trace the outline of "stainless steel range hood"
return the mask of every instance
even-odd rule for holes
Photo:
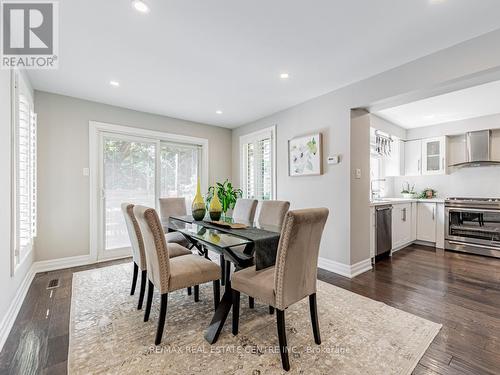
[[[484,130],[480,131],[467,132],[465,135],[466,140],[465,145],[466,149],[465,152],[466,160],[467,161],[451,165],[455,167],[470,167],[492,165],[500,165],[500,160],[492,160],[491,155],[491,130]]]

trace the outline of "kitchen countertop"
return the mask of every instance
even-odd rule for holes
[[[443,198],[421,199],[396,198],[381,198],[370,202],[370,207],[391,204],[396,204],[411,203],[415,202],[430,203],[444,203],[445,199]]]

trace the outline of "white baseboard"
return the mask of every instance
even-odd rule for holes
[[[0,324],[0,351],[1,351],[6,341],[14,323],[25,298],[31,284],[36,273],[32,264],[21,283],[7,311]]]
[[[352,265],[349,265],[324,258],[320,257],[318,260],[318,267],[345,277],[352,278],[360,274],[372,269],[371,259],[369,258],[367,259]]]
[[[79,266],[95,263],[96,262],[91,260],[89,255],[81,255],[83,256],[78,256],[62,258],[42,261],[38,261],[33,264],[36,273],[45,272]]]

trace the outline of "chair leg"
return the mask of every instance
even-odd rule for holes
[[[249,304],[249,308],[252,309],[254,308],[254,298],[249,296],[248,298]]]
[[[240,296],[241,295],[239,291],[233,289],[232,292],[232,331],[233,335],[238,335],[239,319]]]
[[[138,266],[134,261],[133,266],[133,276],[131,290],[130,295],[134,295],[136,287],[137,280],[138,274]]]
[[[195,285],[194,288],[194,300],[195,302],[199,302],[199,285]]]
[[[146,287],[147,275],[147,270],[146,272],[145,270],[141,272],[141,280],[140,293],[139,298],[138,305],[137,309],[140,310],[142,309],[145,292]]]
[[[313,294],[309,296],[310,313],[312,326],[314,337],[315,343],[319,345],[321,342],[320,334],[318,317],[317,312],[316,293]]]
[[[144,322],[147,322],[149,319],[151,308],[153,295],[154,287],[153,283],[150,281],[149,280],[148,289],[148,293],[147,297],[145,314],[144,318]]]
[[[221,253],[220,258],[221,276],[221,283],[224,287],[225,283],[225,274],[226,276],[225,269],[225,259],[223,255]]]
[[[188,295],[191,295],[192,293],[192,288],[190,287],[188,287],[187,290]]]
[[[161,302],[159,319],[156,337],[155,341],[155,345],[159,345],[161,342],[165,324],[167,309],[167,307],[168,293],[166,293],[161,295]]]
[[[214,280],[213,283],[214,302],[214,310],[216,310],[220,302],[220,280]]]
[[[277,327],[279,343],[280,351],[282,366],[285,371],[289,371],[290,367],[289,360],[287,345],[286,335],[285,320],[285,311],[283,310],[277,309],[276,313],[277,317]]]
[[[272,315],[274,314],[274,307],[273,306],[269,306],[269,314]]]

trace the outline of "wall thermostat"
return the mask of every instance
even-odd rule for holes
[[[332,155],[327,158],[327,164],[332,165],[341,163],[340,162],[340,156],[338,155]]]

